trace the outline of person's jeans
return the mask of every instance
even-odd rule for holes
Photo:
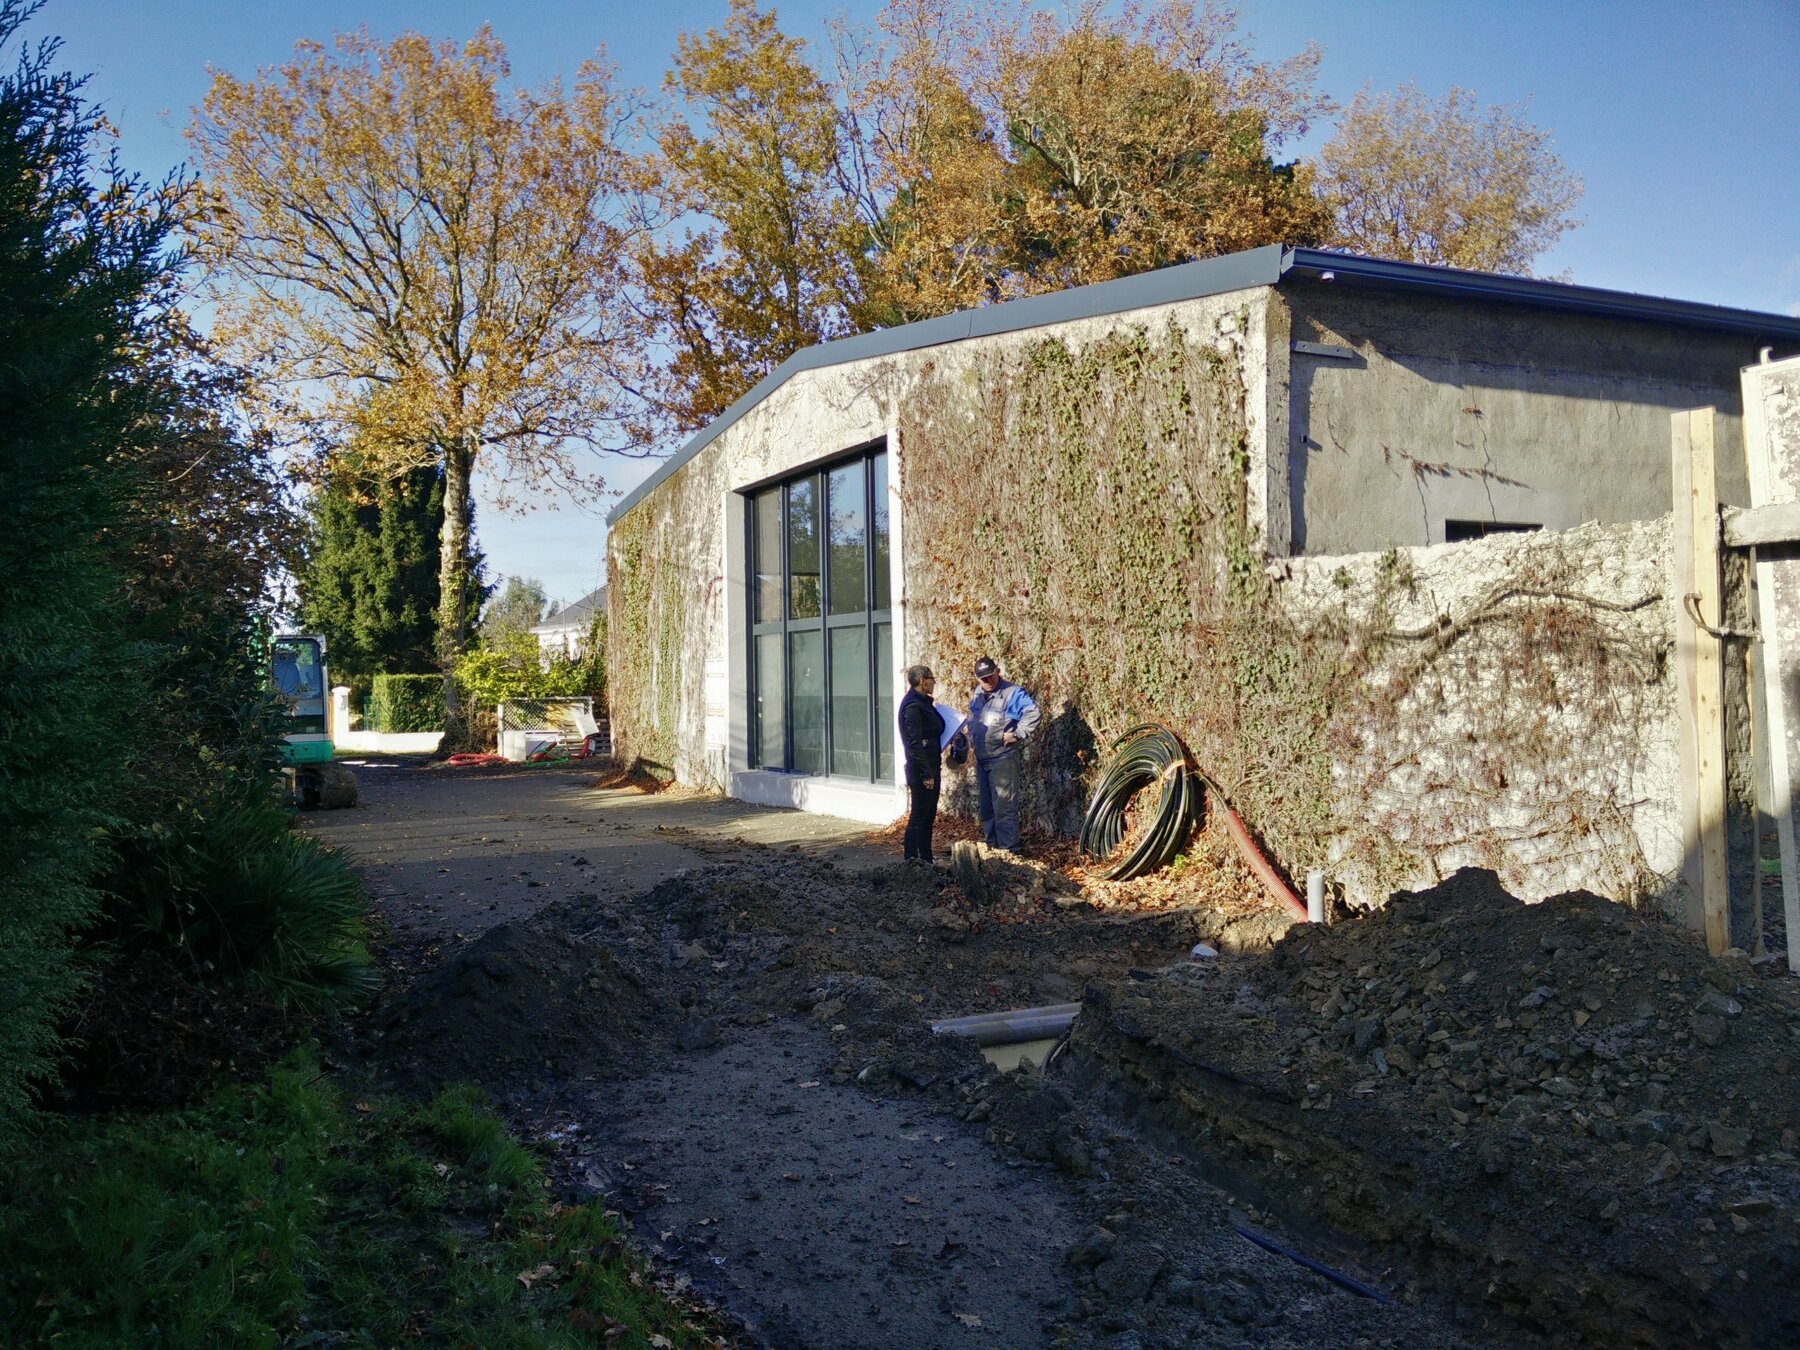
[[[933,861],[932,837],[942,784],[941,776],[933,776],[934,787],[928,789],[922,786],[924,774],[909,768],[906,774],[910,797],[910,808],[904,836],[904,858]]]
[[[1018,755],[1012,754],[1000,758],[977,762],[978,816],[983,835],[989,845],[1011,851],[1017,850],[1019,838],[1017,790],[1018,780]]]

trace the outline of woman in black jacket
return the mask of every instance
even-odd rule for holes
[[[941,742],[945,721],[934,705],[935,678],[928,666],[914,665],[905,672],[909,689],[899,705],[898,723],[910,800],[910,809],[904,837],[904,859],[933,863],[932,835],[940,794],[942,758]]]

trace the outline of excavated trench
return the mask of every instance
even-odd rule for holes
[[[1794,1344],[1800,1337],[1800,1299],[1793,1282],[1800,1195],[1792,1057],[1800,1022],[1791,984],[1709,961],[1690,937],[1579,894],[1525,907],[1502,892],[1488,874],[1465,873],[1433,891],[1397,900],[1384,921],[1344,931],[1296,929],[1266,958],[1184,966],[1147,981],[1090,986],[1063,1061],[1072,1088],[1243,1201],[1267,1210],[1317,1251],[1367,1270],[1387,1269],[1409,1299],[1436,1289],[1559,1343],[1657,1346]]]
[[[1800,1005],[1788,983],[1706,958],[1690,939],[1587,896],[1523,906],[1475,873],[1353,924],[1292,930],[1266,954],[1177,959],[1244,919],[1199,908],[1119,920],[1048,892],[972,906],[940,876],[888,863],[849,870],[827,861],[665,829],[548,794],[535,818],[502,781],[470,786],[421,778],[364,796],[402,827],[427,805],[453,820],[472,792],[491,804],[477,828],[436,832],[427,850],[393,827],[361,834],[360,859],[397,931],[392,992],[359,1034],[358,1054],[379,1075],[414,1092],[473,1076],[547,1143],[569,1199],[599,1196],[633,1217],[641,1242],[739,1318],[750,1344],[845,1345],[1268,1346],[1800,1344],[1800,1283],[1792,1279],[1800,1193],[1791,1057],[1800,1050]],[[1047,1069],[998,1073],[967,1038],[933,1034],[932,1022],[1081,1001],[1065,1052]],[[1246,1229],[1395,1299],[1364,1298],[1243,1236]]]

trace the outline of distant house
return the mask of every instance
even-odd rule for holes
[[[605,585],[552,613],[530,631],[537,640],[541,655],[546,661],[554,657],[578,658],[585,656],[596,616],[605,612],[606,590]]]

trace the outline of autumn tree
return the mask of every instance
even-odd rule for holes
[[[671,350],[663,392],[663,404],[683,429],[707,423],[791,353],[850,331],[848,311],[856,300],[862,239],[842,175],[844,149],[833,91],[808,62],[805,44],[779,32],[773,10],[760,10],[754,0],[733,0],[724,26],[699,35],[683,34],[664,88],[674,102],[657,130],[657,151],[651,162],[656,194],[667,214],[685,225],[641,250],[644,288]]]
[[[1435,100],[1410,83],[1389,94],[1357,94],[1320,156],[1320,187],[1334,214],[1333,245],[1383,258],[1526,275],[1535,261],[1581,221],[1572,214],[1584,188],[1552,149],[1551,135],[1527,121],[1520,106],[1479,106],[1472,92],[1457,87]]]
[[[1271,242],[1311,243],[1328,224],[1304,164],[1276,162],[1273,154],[1332,105],[1314,90],[1319,54],[1313,47],[1276,64],[1255,61],[1236,35],[1236,13],[1221,5],[1170,0],[1113,11],[1100,0],[1086,0],[1065,19],[1022,5],[1011,12],[959,8],[947,0],[894,0],[880,18],[888,41],[874,58],[847,64],[850,113],[871,144],[865,211],[880,198],[872,304],[911,318],[983,302],[1095,282]]]
[[[444,526],[440,537],[437,648],[446,679],[447,748],[461,743],[463,721],[451,671],[470,629],[468,528],[471,481],[479,464],[513,497],[565,485],[594,490],[571,448],[632,450],[642,442],[633,399],[643,375],[641,322],[628,302],[625,261],[635,224],[620,133],[629,115],[600,64],[585,63],[570,86],[503,94],[509,72],[502,44],[485,28],[461,48],[410,34],[382,44],[363,32],[337,38],[332,49],[304,41],[287,64],[245,80],[218,71],[188,134],[209,200],[197,237],[218,293],[220,338],[255,362],[274,398],[266,413],[317,445],[361,445],[391,474],[426,463],[442,467]]]
[[[896,0],[880,13],[874,35],[839,22],[833,36],[837,82],[844,98],[846,178],[868,241],[863,294],[855,316],[864,328],[891,326],[1002,299],[998,282],[1006,270],[1008,193],[1005,140],[975,101],[981,80],[971,63],[985,47],[976,12],[951,0]]]

